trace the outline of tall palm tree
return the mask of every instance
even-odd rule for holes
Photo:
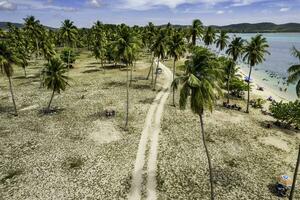
[[[195,46],[196,46],[196,42],[197,38],[200,38],[203,34],[203,32],[204,28],[202,23],[199,19],[195,19],[192,24],[191,31],[192,41],[192,45]]]
[[[24,18],[25,23],[24,26],[25,31],[26,31],[35,42],[36,48],[36,58],[38,58],[40,53],[39,48],[40,37],[42,28],[42,25],[41,25],[39,20],[36,20],[34,16],[29,16],[26,18]]]
[[[78,31],[76,27],[73,22],[67,19],[63,21],[62,24],[61,29],[60,27],[61,39],[63,40],[63,44],[68,47],[69,47],[69,56],[70,58],[70,48],[73,48],[74,50],[74,46],[77,38]],[[69,66],[69,58],[68,60],[67,66]]]
[[[227,32],[223,31],[221,31],[219,35],[217,37],[216,42],[215,40],[216,44],[216,48],[219,48],[219,52],[224,50],[227,46],[229,38],[229,35],[228,37]]]
[[[300,64],[294,64],[296,65],[292,65],[288,70],[289,75],[288,80],[289,83],[296,83],[297,81],[296,88],[296,93],[299,99],[300,97]],[[292,55],[299,59],[300,62],[300,51],[298,50],[294,47],[292,49]]]
[[[130,30],[130,28],[124,25],[121,25],[119,32],[119,37],[116,42],[115,40],[114,47],[117,57],[117,59],[125,64],[127,69],[126,68],[127,73],[126,80],[127,85],[126,94],[127,98],[126,99],[126,112],[125,127],[126,129],[128,125],[129,113],[129,73],[128,66],[132,65],[136,54],[141,44],[140,40],[134,32]]]
[[[244,49],[244,40],[240,37],[234,37],[234,38],[229,45],[227,50],[226,53],[226,54],[230,56],[234,63],[229,63],[231,64],[227,65],[227,70],[225,71],[227,75],[227,103],[229,103],[229,88],[231,77],[231,75],[233,71],[234,66],[238,65],[237,64],[238,59],[242,56]]]
[[[8,44],[6,42],[2,41],[0,43],[0,62],[1,72],[5,74],[7,77],[9,81],[9,86],[11,94],[13,104],[14,108],[14,115],[17,116],[18,114],[13,89],[11,78],[11,77],[13,74],[13,69],[12,65],[14,64],[18,64],[19,62],[18,58],[16,56],[12,50],[13,49],[10,49]]]
[[[50,112],[50,108],[55,92],[60,93],[60,92],[65,90],[69,83],[68,84],[69,77],[65,75],[67,71],[65,66],[61,60],[58,58],[54,57],[50,59],[50,60],[45,66],[42,72],[43,86],[50,90],[52,90],[52,94],[46,110],[48,112]]]
[[[148,80],[151,73],[151,84],[153,84],[154,78],[154,53],[152,49],[151,48],[154,43],[156,34],[157,32],[155,27],[153,23],[151,22],[149,22],[147,28],[146,26],[146,30],[145,37],[147,38],[146,41],[146,45],[149,50],[151,53],[151,66],[150,66],[148,74],[146,79]]]
[[[205,45],[208,46],[214,43],[216,35],[215,31],[212,27],[208,27],[204,34],[203,39]]]
[[[265,61],[265,54],[270,54],[267,50],[267,49],[269,46],[266,39],[261,34],[255,35],[257,36],[252,37],[250,42],[247,41],[247,43],[245,47],[245,54],[243,59],[248,63],[250,67],[247,83],[248,81],[248,90],[247,107],[246,112],[249,113],[250,92],[250,82],[252,69],[254,66],[259,64]]]
[[[176,61],[177,61],[183,56],[186,51],[186,46],[183,35],[178,31],[176,31],[171,37],[168,46],[168,52],[167,52],[169,56],[173,57],[173,80],[174,82],[176,71]],[[173,104],[175,107],[175,91],[173,87]]]
[[[211,200],[215,199],[214,198],[213,172],[212,167],[210,155],[207,146],[205,137],[204,126],[204,112],[206,109],[212,111],[215,103],[219,95],[221,95],[221,89],[220,87],[221,83],[222,71],[220,67],[216,57],[208,50],[204,48],[200,47],[196,47],[194,51],[191,59],[187,61],[186,66],[186,73],[185,75],[174,80],[172,84],[173,87],[177,88],[180,83],[182,86],[180,92],[180,101],[179,99],[180,108],[183,109],[186,107],[189,96],[190,96],[190,105],[192,112],[198,115],[200,120],[200,125],[202,137],[202,141],[204,146],[208,162],[210,179]]]
[[[104,30],[103,24],[99,21],[97,21],[92,28],[93,38],[93,53],[96,59],[96,60],[100,59],[101,65],[101,66],[104,70],[104,66],[103,59],[104,61],[105,52],[107,44],[106,37]]]
[[[168,37],[166,33],[167,33],[165,29],[161,29],[157,34],[155,38],[154,42],[151,48],[154,53],[154,56],[157,57],[157,64],[154,83],[153,88],[155,91],[157,79],[157,75],[158,75],[157,71],[159,67],[160,60],[164,58],[166,54],[167,50],[167,47]]]

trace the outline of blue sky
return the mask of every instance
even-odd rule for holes
[[[235,23],[250,22],[248,23],[265,22],[283,23],[290,22],[300,22],[300,0],[0,0],[0,21],[22,22],[23,18],[29,15],[34,15],[44,24],[50,26],[59,27],[62,20],[67,18],[73,20],[78,27],[89,27],[97,20],[107,23],[122,23],[144,25],[151,21],[157,24],[165,24],[169,22],[173,24],[190,24],[193,19],[198,18],[202,20],[205,25],[223,25]]]

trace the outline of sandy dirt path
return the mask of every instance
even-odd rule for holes
[[[158,93],[147,114],[146,120],[139,144],[134,168],[132,176],[132,180],[131,187],[128,197],[129,200],[137,200],[141,199],[142,188],[143,180],[143,167],[145,166],[147,145],[148,141],[150,141],[150,148],[147,169],[147,199],[156,199],[156,170],[157,152],[158,142],[160,130],[160,123],[163,112],[163,109],[170,92],[169,90],[172,79],[172,73],[169,68],[160,63],[159,67],[160,66],[163,70],[163,74],[165,77],[165,82],[162,90]]]

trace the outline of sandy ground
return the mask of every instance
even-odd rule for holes
[[[266,86],[262,81],[254,80],[256,81],[252,82],[252,91],[251,91],[254,96],[257,96],[266,100],[268,98],[271,96],[274,100],[278,101],[282,101],[287,102],[285,101],[289,101],[293,100],[291,99],[286,96],[285,96],[278,94],[278,92],[271,88]],[[243,77],[248,76],[248,71],[240,69],[240,73]],[[263,87],[264,89],[264,91],[257,90],[258,87]]]
[[[274,126],[268,130],[265,125],[277,121],[270,116],[262,115],[260,110],[251,108],[250,114],[227,109],[217,105],[212,113],[207,111],[204,118],[204,125],[209,150],[211,154],[214,174],[215,177],[216,199],[245,200],[277,200],[278,198],[272,192],[274,185],[276,176],[284,174],[292,175],[294,170],[300,138],[300,133],[293,130],[287,130]],[[157,178],[158,188],[158,199],[199,199],[204,200],[209,199],[209,188],[207,162],[203,146],[200,139],[200,134],[199,117],[191,112],[188,106],[186,110],[181,110],[172,106],[171,99],[166,105],[165,112],[162,123],[162,130],[163,134],[160,136],[159,145]],[[266,98],[271,95],[277,97],[266,88],[264,92],[257,91],[255,86],[252,92],[252,98]],[[246,102],[241,100],[231,100],[231,102],[241,105],[244,111],[246,106]],[[300,189],[298,184],[295,199],[300,199]],[[178,106],[179,93],[177,91],[176,100]],[[221,98],[219,104],[222,104],[223,100]]]
[[[147,192],[147,199],[152,200],[157,198],[156,193],[156,179],[157,151],[158,141],[160,130],[160,123],[163,112],[164,105],[169,95],[169,88],[171,83],[172,75],[171,71],[160,62],[160,66],[163,70],[164,82],[163,86],[161,90],[157,95],[148,112],[141,137],[138,149],[133,173],[132,178],[131,188],[127,199],[133,200],[137,200],[141,199],[142,195],[143,183],[143,178],[145,163],[148,163],[147,168],[146,176],[147,176],[146,190]],[[148,158],[148,162],[146,156],[147,144],[150,143]]]
[[[124,131],[126,88],[126,70],[112,67],[102,70],[100,65],[87,51],[83,51],[77,60],[74,68],[67,74],[72,78],[70,87],[55,96],[52,106],[59,108],[58,112],[51,115],[43,115],[39,111],[46,106],[52,92],[40,87],[38,73],[43,65],[44,61],[40,60],[36,63],[31,62],[28,68],[29,77],[25,79],[21,68],[15,67],[15,73],[12,80],[14,86],[17,105],[21,114],[17,117],[11,116],[12,106],[8,88],[8,81],[4,76],[0,76],[0,199],[7,200],[34,199],[125,199],[130,189],[131,175],[140,138],[140,134],[143,129],[143,121],[157,93],[151,90],[150,81],[145,79],[150,65],[143,56],[133,74],[134,80],[130,89],[130,120],[128,131]],[[116,118],[107,118],[102,114],[106,108],[114,108],[116,112]]]

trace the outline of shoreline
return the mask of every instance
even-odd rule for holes
[[[266,84],[256,76],[255,76],[252,72],[251,77],[253,81],[251,84],[253,86],[252,89],[252,95],[258,96],[266,100],[271,96],[275,101],[281,101],[285,102],[294,101],[295,99],[286,95],[284,95],[275,90],[271,87]],[[249,71],[247,71],[239,66],[239,72],[243,77],[248,76]],[[263,87],[265,91],[261,91],[257,89],[259,87]]]

